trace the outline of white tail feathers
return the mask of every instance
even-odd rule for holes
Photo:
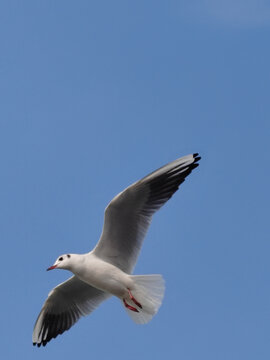
[[[165,281],[161,275],[131,275],[133,282],[133,287],[130,289],[131,293],[135,300],[135,302],[129,297],[131,296],[125,298],[126,303],[127,303],[138,311],[133,311],[125,306],[126,311],[135,323],[140,324],[144,324],[148,323],[157,312],[162,302],[164,296],[165,286]],[[135,304],[137,300],[139,304]]]

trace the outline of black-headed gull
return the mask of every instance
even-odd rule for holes
[[[113,295],[119,298],[130,316],[136,323],[143,324],[151,320],[161,305],[165,290],[164,281],[161,275],[131,275],[144,239],[154,213],[164,205],[177,190],[179,186],[197,165],[200,158],[196,153],[175,160],[148,175],[127,188],[113,199],[106,208],[103,230],[99,241],[96,246],[91,252],[84,254],[67,254],[60,256],[48,270],[56,269],[65,269],[71,271],[74,275],[66,281],[55,287],[49,294],[43,306],[35,324],[32,339],[34,345],[45,345],[53,338],[67,330],[78,321],[80,317],[90,314],[103,301]]]

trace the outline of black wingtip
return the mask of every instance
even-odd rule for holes
[[[193,170],[199,166],[199,164],[197,163],[193,163],[191,167],[191,170]]]
[[[199,161],[200,159],[201,161],[201,156],[197,156],[200,155],[198,153],[194,153],[193,155],[194,161],[194,163]]]
[[[46,346],[47,342],[46,340],[42,341],[41,343],[37,343],[33,342],[33,346],[37,346],[38,348],[42,346],[40,345],[45,346]]]

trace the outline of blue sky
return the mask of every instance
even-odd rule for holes
[[[268,1],[76,1],[4,1],[0,5],[0,165],[1,212],[0,221],[1,251],[1,353],[4,359],[46,359],[83,357],[97,359],[162,359],[166,357],[186,360],[269,359],[270,307],[269,264],[269,207],[270,53],[269,46],[270,24],[270,6]],[[202,157],[201,164],[181,187],[179,191],[155,216],[136,268],[136,274],[162,273],[166,281],[166,292],[163,305],[152,322],[144,326],[133,324],[117,299],[110,299],[89,317],[83,319],[68,332],[52,341],[45,348],[35,349],[31,343],[32,328],[43,303],[50,289],[70,276],[64,271],[45,272],[59,254],[68,252],[81,253],[89,251],[96,243],[102,229],[104,208],[114,195],[136,180],[169,161],[192,152],[199,152]]]

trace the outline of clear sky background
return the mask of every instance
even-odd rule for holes
[[[16,1],[2,0],[0,4],[0,195],[1,280],[1,359],[116,359],[255,360],[268,360],[270,355],[269,214],[270,66],[270,1],[249,0],[153,1],[94,1],[42,0]],[[131,322],[118,299],[110,299],[91,315],[79,321],[71,330],[39,349],[32,346],[31,339],[34,323],[49,290],[70,276],[66,271],[45,272],[61,253],[84,253],[94,247],[101,232],[104,208],[114,195],[149,172],[176,158],[193,152],[199,152],[202,157],[200,164],[175,195],[155,216],[136,267],[136,273],[162,273],[166,280],[166,294],[162,307],[151,323],[142,327]]]

